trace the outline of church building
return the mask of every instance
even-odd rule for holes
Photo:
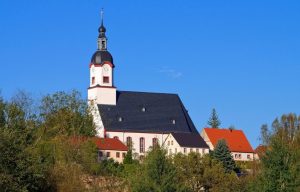
[[[102,19],[97,42],[98,48],[92,56],[89,67],[90,69],[90,85],[88,89],[88,97],[89,105],[93,107],[93,116],[97,131],[97,136],[101,138],[114,138],[119,140],[129,147],[132,147],[133,153],[138,157],[142,158],[150,147],[157,145],[166,146],[166,142],[167,138],[171,138],[170,134],[176,135],[174,140],[181,141],[178,143],[189,143],[182,140],[184,139],[193,138],[193,147],[199,151],[207,153],[209,148],[202,138],[199,134],[180,98],[177,94],[128,91],[118,91],[114,83],[114,70],[116,66],[111,55],[107,48],[108,42],[107,43],[106,30]],[[185,135],[180,139],[180,135]],[[189,145],[181,147],[188,147]],[[180,151],[179,147],[177,150]]]

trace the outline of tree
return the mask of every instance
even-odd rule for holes
[[[278,117],[273,121],[271,130],[270,131],[266,125],[263,126],[262,136],[263,140],[267,145],[267,150],[265,154],[261,160],[261,170],[259,176],[254,181],[252,185],[253,190],[282,192],[285,191],[300,191],[300,161],[299,163],[300,155],[300,117],[292,113],[286,115],[282,115],[280,119]]]
[[[1,114],[0,137],[0,188],[5,191],[47,191],[51,189],[45,175],[46,167],[39,161],[39,157],[34,154],[32,150],[32,146],[35,138],[34,131],[38,128],[34,118],[26,115],[29,108],[24,105],[19,105],[19,103],[24,103],[27,101],[23,98],[20,100],[14,100],[10,102],[6,102],[0,101]]]
[[[55,135],[76,136],[80,135],[89,136],[94,136],[96,132],[91,113],[86,101],[82,99],[80,93],[77,91],[73,91],[69,94],[65,92],[59,92],[43,97],[40,108],[41,113],[40,118],[42,122],[41,129],[43,136],[48,137],[54,137]]]
[[[219,128],[220,124],[221,126],[221,121],[219,119],[216,111],[215,108],[213,108],[211,116],[209,119],[208,124],[211,128]]]
[[[170,159],[166,155],[166,151],[158,146],[149,151],[142,164],[135,169],[129,176],[129,180],[131,191],[135,192],[144,191],[159,191],[161,192],[176,191],[177,187],[175,167],[173,165]]]
[[[222,163],[226,173],[229,173],[235,170],[236,169],[236,165],[235,162],[232,157],[225,140],[223,139],[218,141],[216,146],[213,152],[212,151],[212,156],[216,159],[220,161]]]
[[[244,183],[245,183],[245,179],[238,179],[235,173],[231,172],[232,173],[226,173],[221,162],[213,158],[209,155],[202,156],[197,153],[189,153],[187,156],[180,153],[174,156],[174,164],[176,168],[176,174],[178,182],[181,185],[187,187],[188,190],[197,192],[200,191],[217,191],[222,191],[226,192],[235,191],[246,191]]]

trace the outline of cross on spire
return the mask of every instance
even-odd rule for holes
[[[101,26],[103,26],[103,19],[104,13],[104,9],[102,8],[100,12],[101,16]]]

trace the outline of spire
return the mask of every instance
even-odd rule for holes
[[[106,28],[104,26],[103,22],[103,18],[104,12],[102,7],[101,12],[101,24],[98,30],[99,34],[99,39],[101,37],[105,37]]]
[[[103,19],[104,11],[102,7],[100,14],[101,12],[101,26],[103,26]]]
[[[103,22],[103,18],[104,12],[102,7],[100,14],[101,12],[101,24],[98,30],[99,33],[98,38],[98,50],[107,50],[107,39],[105,34],[106,30],[106,28],[104,26]]]

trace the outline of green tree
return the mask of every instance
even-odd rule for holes
[[[176,168],[176,175],[178,178],[178,182],[183,186],[187,187],[188,190],[197,192],[202,190],[207,191],[220,191],[224,192],[229,191],[227,192],[236,191],[246,191],[245,186],[245,179],[238,179],[235,173],[231,172],[232,173],[226,173],[221,162],[213,158],[209,155],[202,156],[197,153],[189,153],[187,156],[180,153],[174,156],[174,164]]]
[[[149,152],[141,165],[137,167],[130,176],[129,181],[131,190],[134,192],[145,191],[156,191],[161,192],[176,191],[177,188],[175,168],[170,159],[167,158],[165,150],[158,146],[149,151]]]
[[[261,170],[259,175],[253,182],[251,186],[251,191],[257,191],[257,190],[269,192],[281,192],[285,191],[290,192],[295,191],[295,192],[300,190],[300,161],[299,163],[300,155],[300,117],[292,113],[286,115],[282,115],[280,119],[276,118],[272,124],[272,128],[270,131],[265,125],[262,134],[263,140],[267,145],[267,149],[266,154],[262,157],[261,162]]]
[[[216,146],[213,152],[212,151],[212,156],[216,159],[220,161],[223,165],[226,173],[229,173],[235,170],[236,169],[236,165],[235,162],[232,157],[225,140],[223,139],[218,141]]]
[[[38,157],[33,153],[32,148],[35,136],[33,131],[37,129],[37,124],[33,116],[28,116],[28,108],[24,105],[19,104],[27,102],[23,97],[23,100],[19,100],[15,99],[10,102],[5,102],[1,99],[0,103],[1,113],[2,115],[0,129],[0,189],[6,191],[46,191],[51,189],[45,175],[46,167],[40,162]]]
[[[221,121],[219,119],[216,111],[215,108],[213,108],[211,116],[208,121],[208,125],[212,128],[219,128],[220,124],[221,126]]]
[[[77,136],[79,135],[90,136],[94,136],[96,132],[91,113],[86,101],[82,99],[80,93],[77,91],[73,91],[69,94],[65,92],[59,92],[43,97],[40,108],[41,113],[40,116],[42,122],[41,129],[42,133],[47,137],[53,137],[56,135]]]

